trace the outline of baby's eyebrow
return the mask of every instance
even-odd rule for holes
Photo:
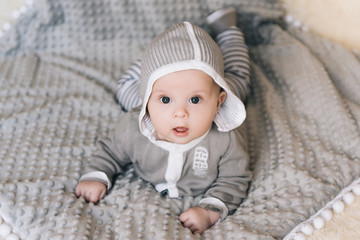
[[[208,95],[208,93],[204,91],[195,91],[195,93],[194,91],[192,95]]]
[[[166,94],[167,92],[167,90],[154,88],[152,89],[152,93],[156,92],[157,93],[161,93]]]

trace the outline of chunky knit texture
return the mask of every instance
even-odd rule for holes
[[[151,186],[139,179],[131,169],[114,183],[113,190],[96,206],[74,196],[73,191],[84,167],[88,163],[96,138],[109,132],[122,112],[115,99],[116,83],[132,61],[138,58],[153,38],[171,25],[185,20],[201,25],[208,13],[223,6],[224,1],[212,0],[146,0],[130,1],[108,0],[36,0],[34,6],[0,42],[0,215],[22,239],[240,239],[281,239],[297,225],[312,215],[354,180],[360,177],[360,94],[360,58],[341,46],[306,32],[285,28],[281,20],[282,12],[275,0],[230,0],[225,3],[235,5],[239,14],[238,22],[249,45],[252,73],[252,91],[247,102],[247,119],[248,141],[254,175],[247,197],[234,214],[205,232],[203,236],[194,235],[180,224],[173,204],[187,204],[189,199],[180,202],[159,196]]]

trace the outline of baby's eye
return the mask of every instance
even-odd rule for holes
[[[167,104],[171,102],[171,99],[169,97],[163,96],[165,97],[161,97],[160,100],[162,103]]]
[[[190,103],[194,104],[198,104],[201,100],[200,97],[193,97],[190,99]]]

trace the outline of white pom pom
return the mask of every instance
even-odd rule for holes
[[[301,231],[306,235],[311,235],[313,231],[313,227],[309,224],[305,224],[301,227]]]
[[[302,31],[306,32],[310,31],[309,30],[308,26],[304,26],[304,24],[301,28]]]
[[[320,229],[324,227],[325,224],[323,219],[321,217],[317,217],[313,220],[313,224],[316,229]]]
[[[360,184],[356,184],[353,188],[352,190],[356,195],[360,195]]]
[[[290,15],[286,15],[285,17],[285,21],[289,23],[293,22],[294,21],[294,17]]]
[[[298,233],[294,236],[294,240],[306,240],[306,236],[302,233]]]
[[[22,14],[26,12],[27,10],[27,6],[21,6],[19,10],[19,13]]]
[[[0,225],[0,236],[4,237],[5,239],[11,232],[11,228],[8,224],[4,223]]]
[[[19,236],[15,235],[17,234],[12,233],[5,239],[8,240],[19,240],[20,239]]]
[[[333,205],[333,209],[336,213],[340,213],[344,210],[344,206],[345,207],[343,202],[340,200],[336,201]]]
[[[348,205],[352,204],[354,202],[355,198],[353,194],[349,192],[350,193],[347,193],[343,196],[344,202]]]
[[[9,22],[5,22],[2,27],[5,31],[9,31],[11,28],[11,24]]]
[[[293,23],[294,26],[297,27],[301,27],[302,23],[298,20],[295,20]]]
[[[20,15],[19,11],[16,11],[16,10],[11,13],[13,14],[11,14],[13,19],[17,19],[21,16]]]
[[[330,209],[326,209],[322,211],[321,215],[324,220],[328,222],[332,219],[332,213]]]
[[[31,6],[32,4],[33,6],[33,0],[26,0],[27,5]]]

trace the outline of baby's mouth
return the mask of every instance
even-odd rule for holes
[[[188,135],[189,129],[185,127],[175,127],[177,128],[173,128],[173,132],[176,136],[180,137],[184,137]]]

